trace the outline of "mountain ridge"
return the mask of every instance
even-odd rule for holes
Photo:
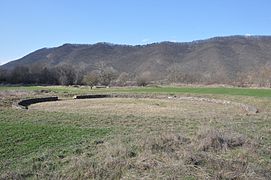
[[[225,36],[215,37],[203,40],[199,40],[188,42],[175,42],[165,41],[157,43],[153,43],[144,45],[128,45],[116,44],[105,42],[101,42],[94,44],[73,44],[67,43],[57,47],[47,48],[43,48],[33,52],[19,59],[0,66],[1,69],[11,70],[18,66],[28,66],[39,65],[50,68],[66,64],[70,65],[77,69],[84,71],[90,71],[95,70],[96,65],[102,61],[105,65],[113,68],[120,73],[125,72],[136,75],[144,74],[148,74],[152,80],[164,80],[168,76],[170,71],[175,68],[180,72],[191,74],[198,74],[205,78],[212,77],[218,77],[229,80],[235,78],[238,73],[247,72],[251,71],[259,66],[265,66],[271,64],[271,36],[244,36],[236,35],[234,36]]]

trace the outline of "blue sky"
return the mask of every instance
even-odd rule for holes
[[[110,42],[120,44],[144,44],[163,41],[189,41],[208,38],[216,36],[239,35],[251,34],[252,35],[271,35],[271,0],[0,0],[0,64],[19,58],[35,50],[45,47],[52,47],[61,45],[65,43],[85,43],[90,44],[98,42]]]

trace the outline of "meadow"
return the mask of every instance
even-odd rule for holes
[[[271,179],[271,89],[207,87],[147,87],[91,89],[87,87],[40,86],[0,86],[0,179],[137,179],[141,178],[146,179]],[[202,101],[180,100],[182,96],[218,99],[249,104],[258,108],[261,113],[253,114],[248,114],[236,105],[226,104],[218,104]],[[62,100],[55,102],[48,102],[31,105],[28,110],[21,110],[10,108],[13,102],[23,98],[57,96]],[[106,94],[152,95],[153,98],[142,98],[138,97],[73,100],[71,96],[82,94]],[[166,98],[176,96],[172,99]]]
[[[261,88],[248,88],[226,87],[179,87],[169,86],[147,87],[125,87],[101,88],[91,89],[86,86],[79,87],[69,86],[71,87],[65,86],[0,86],[0,91],[10,91],[14,90],[31,91],[47,90],[58,93],[64,93],[75,94],[82,93],[80,94],[89,93],[144,93],[148,93],[171,94],[181,94],[185,93],[192,94],[210,94],[231,95],[249,96],[258,97],[271,97],[271,89]]]

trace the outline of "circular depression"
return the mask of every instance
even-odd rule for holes
[[[50,111],[57,112],[80,113],[104,114],[117,115],[124,115],[147,116],[158,116],[162,117],[164,116],[168,117],[183,116],[205,116],[230,115],[239,114],[241,110],[231,105],[229,105],[212,103],[208,102],[203,102],[184,100],[161,99],[141,98],[102,98],[100,99],[93,99],[71,100],[66,100],[60,101],[39,103],[31,105],[29,109],[33,110]]]

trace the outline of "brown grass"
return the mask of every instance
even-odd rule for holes
[[[27,115],[46,110],[48,115],[60,112],[59,119],[54,119],[54,123],[60,123],[83,127],[108,127],[114,130],[113,135],[103,139],[97,139],[91,143],[83,143],[81,147],[73,147],[76,153],[59,158],[54,161],[45,159],[44,162],[33,162],[32,170],[21,171],[20,169],[15,171],[6,171],[1,175],[1,179],[23,179],[28,177],[39,179],[271,179],[270,152],[270,115],[269,110],[271,102],[265,99],[247,98],[241,101],[259,105],[264,111],[259,114],[247,116],[234,106],[204,102],[181,101],[170,99],[159,99],[107,98],[108,99],[72,100],[43,103],[30,106],[30,110],[25,112]],[[62,113],[75,117],[70,119],[61,119]],[[57,169],[51,169],[51,164],[59,165]],[[235,97],[229,100],[237,101],[239,97]],[[41,120],[52,123],[45,118]],[[38,166],[43,168],[34,168]]]
[[[69,167],[63,172],[56,174],[56,178],[73,179],[130,179],[138,178],[147,179],[178,179],[181,177],[185,178],[206,179],[266,179],[271,176],[264,168],[251,164],[248,160],[237,157],[234,159],[228,159],[222,158],[223,153],[232,151],[232,148],[240,148],[242,143],[237,145],[235,141],[230,148],[222,148],[216,144],[209,143],[209,146],[216,150],[216,154],[212,151],[202,149],[202,141],[206,141],[206,137],[213,139],[222,136],[219,132],[208,130],[200,136],[196,136],[194,140],[181,134],[167,133],[158,134],[151,136],[144,135],[137,139],[132,140],[132,142],[124,142],[120,141],[127,138],[120,138],[119,140],[98,145],[98,153],[92,158],[88,158],[86,154],[83,154],[79,157],[70,159]],[[224,132],[223,137],[227,137],[229,145],[231,135]],[[240,135],[240,137],[244,138],[241,142],[249,140]],[[76,174],[67,173],[75,170]]]
[[[200,115],[198,116],[212,117],[220,113],[225,114],[229,112],[236,114],[240,113],[239,109],[235,107],[230,105],[214,104],[206,102],[195,102],[187,100],[183,100],[153,99],[148,99],[118,98],[106,98],[102,99],[96,99],[74,100],[70,100],[55,102],[49,102],[31,105],[29,109],[51,111],[72,112],[104,114],[114,115],[114,114],[126,116],[127,115],[139,115],[145,117],[165,117],[169,118],[172,117],[187,116]]]
[[[210,129],[206,128],[198,132],[199,133],[198,137],[199,143],[199,149],[203,151],[219,151],[224,150],[224,151],[230,148],[242,147],[246,142],[247,141],[245,137],[239,134],[233,133],[220,132],[220,131],[214,129]]]

